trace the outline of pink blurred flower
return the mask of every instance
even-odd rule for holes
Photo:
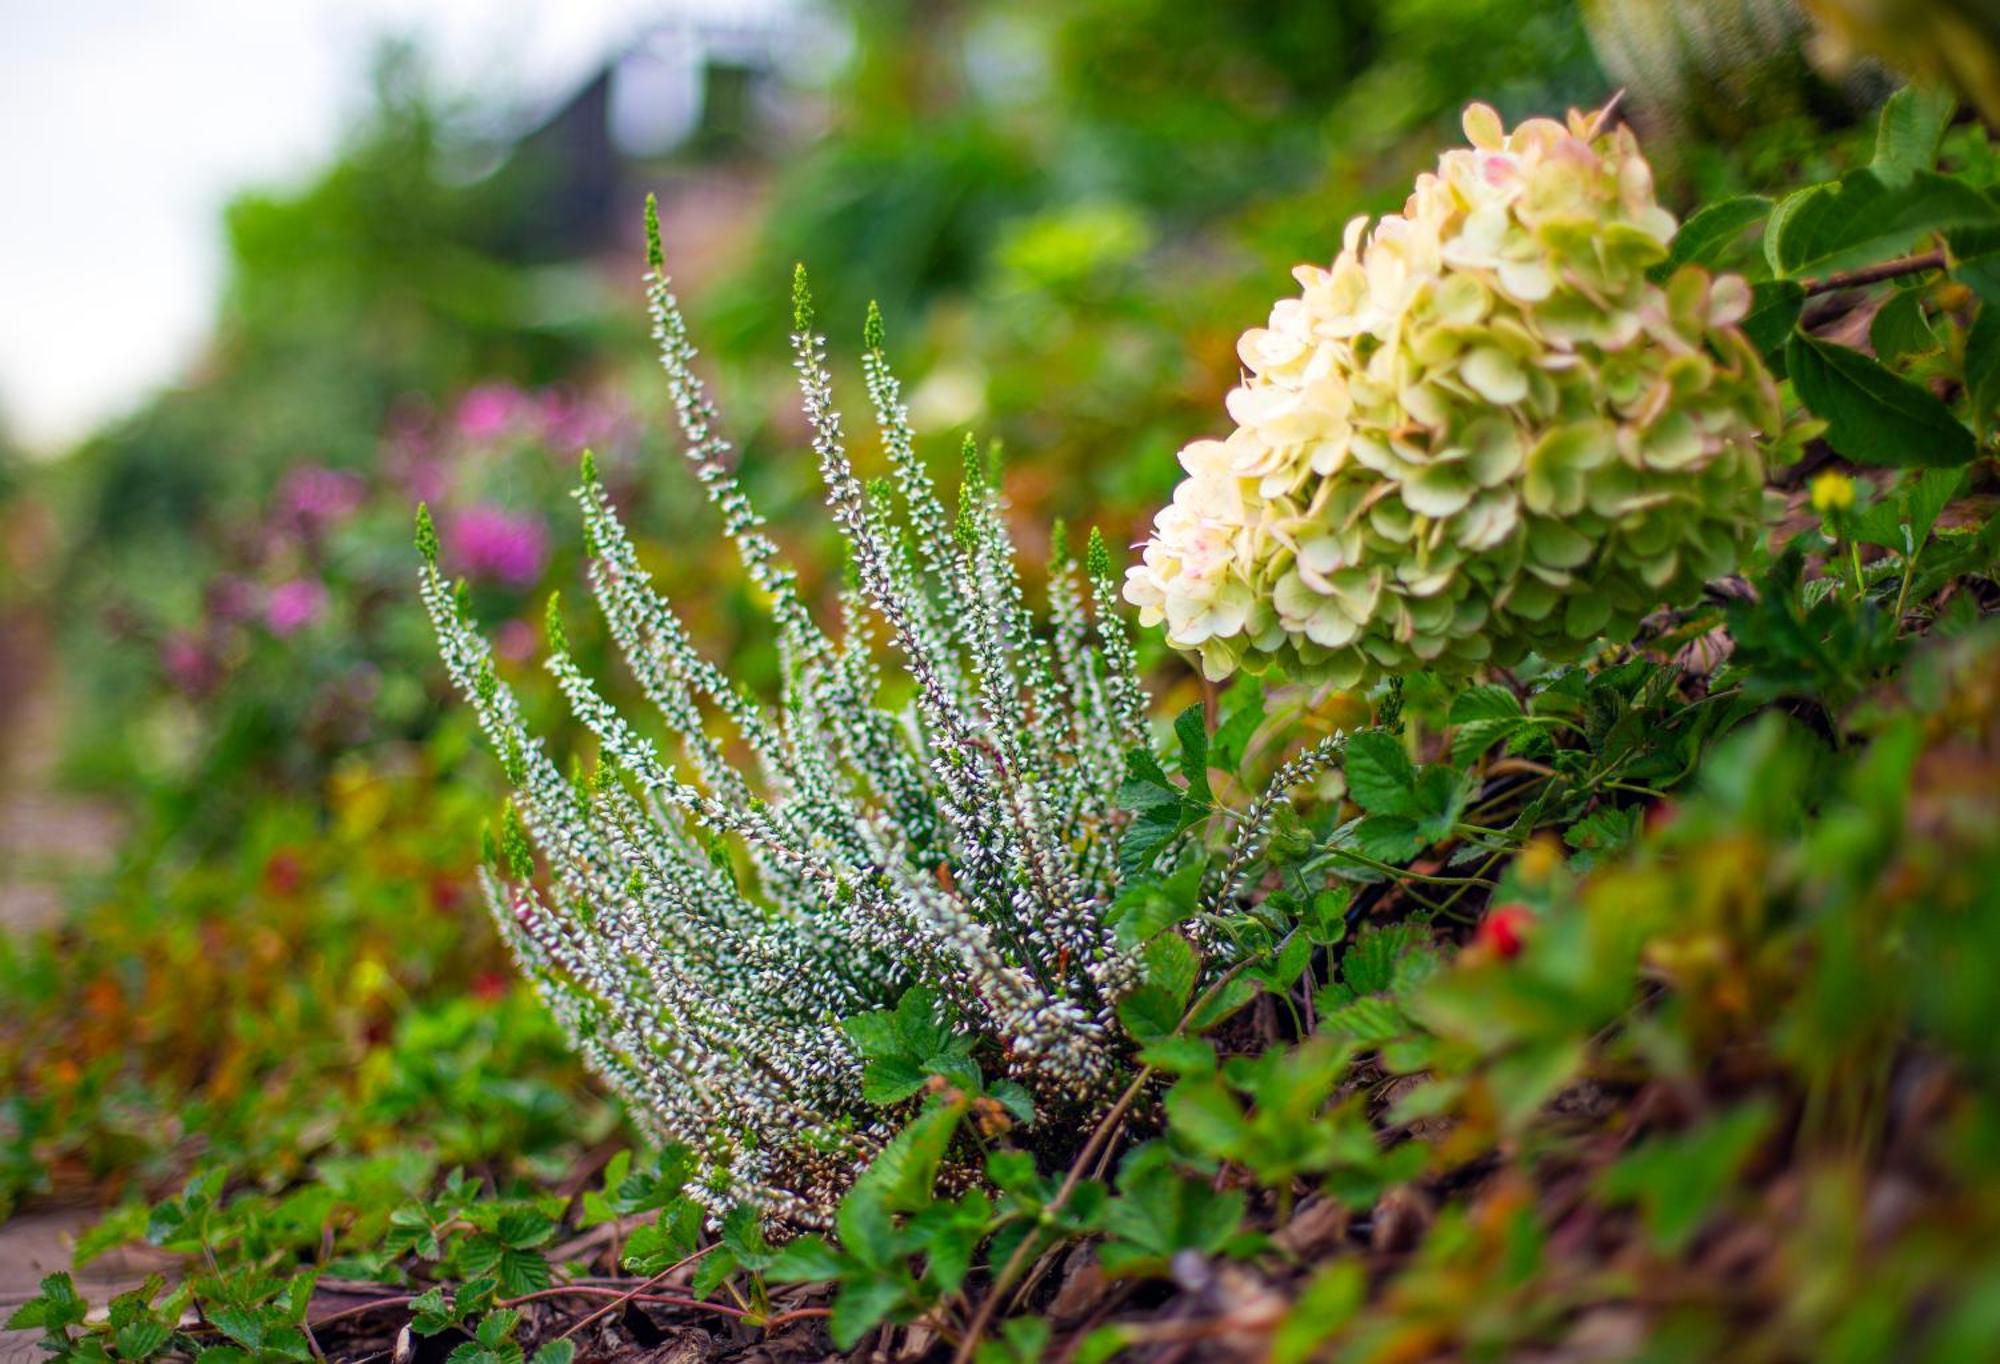
[[[538,417],[544,441],[557,453],[572,455],[587,447],[606,447],[623,439],[628,414],[618,405],[557,388],[551,388],[538,393],[539,412]]]
[[[475,580],[495,581],[517,587],[531,585],[539,578],[549,553],[548,534],[540,519],[517,515],[488,502],[446,515],[443,537],[445,555],[453,570]]]
[[[219,574],[206,585],[204,596],[205,608],[210,618],[216,622],[231,624],[251,620],[257,613],[257,590],[251,582],[234,574]]]
[[[317,465],[305,465],[291,468],[280,485],[277,502],[278,515],[283,522],[307,534],[316,533],[352,514],[360,506],[365,494],[365,485],[358,475]]]
[[[322,612],[327,598],[326,588],[317,580],[301,578],[282,583],[272,590],[265,607],[265,622],[268,629],[279,637],[288,637],[314,622]]]
[[[188,696],[198,697],[207,694],[220,680],[220,663],[192,632],[176,631],[163,641],[161,655],[162,665],[169,682]]]
[[[460,435],[469,440],[478,441],[491,440],[505,433],[523,411],[528,399],[518,389],[506,384],[491,384],[477,387],[469,391],[461,398],[455,413],[455,425]]]
[[[528,622],[519,618],[511,618],[499,626],[495,638],[495,650],[502,658],[514,663],[524,663],[533,658],[538,645],[537,632]]]

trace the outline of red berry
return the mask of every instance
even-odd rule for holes
[[[1531,909],[1521,903],[1508,903],[1493,907],[1481,922],[1477,930],[1476,941],[1503,958],[1511,959],[1517,956],[1523,947],[1527,932],[1535,916]]]

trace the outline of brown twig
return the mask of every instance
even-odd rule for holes
[[[1944,249],[1937,250],[1891,260],[1802,282],[1803,294],[1808,297],[1864,286],[1908,275],[1947,268],[1948,261]]]
[[[828,1316],[829,1308],[800,1308],[762,1319],[753,1311],[680,1295],[653,1293],[586,1284],[574,1284],[553,1287],[506,1299],[495,1299],[493,1307],[512,1308],[531,1302],[564,1297],[611,1298],[611,1309],[625,1302],[636,1302],[713,1313],[761,1325],[768,1330],[799,1320]],[[335,1322],[390,1308],[408,1308],[415,1300],[415,1295],[399,1295],[379,1299],[331,1314],[312,1324],[322,1329]]]
[[[617,1298],[575,1322],[554,1339],[566,1339],[598,1319],[617,1310],[680,1269],[699,1260],[716,1249],[719,1242],[701,1249],[662,1270],[626,1293],[623,1297]]]

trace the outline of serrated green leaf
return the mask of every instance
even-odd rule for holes
[[[932,1072],[903,1056],[891,1056],[868,1063],[863,1072],[862,1093],[865,1100],[872,1104],[887,1106],[901,1102],[922,1090],[928,1082]]]
[[[552,1237],[556,1229],[556,1222],[534,1209],[516,1209],[504,1214],[496,1225],[495,1234],[504,1245],[512,1248],[523,1249],[541,1245]]]
[[[1350,835],[1354,849],[1373,861],[1396,864],[1407,861],[1421,851],[1426,842],[1416,819],[1407,815],[1372,815],[1355,825]]]
[[[550,1268],[544,1256],[535,1250],[507,1247],[500,1252],[495,1268],[500,1282],[510,1297],[519,1296],[549,1287],[552,1280]]]
[[[265,1341],[265,1324],[261,1313],[249,1308],[231,1305],[211,1306],[207,1313],[210,1323],[232,1340],[254,1351],[262,1347]]]
[[[1412,790],[1415,780],[1415,772],[1399,738],[1381,730],[1364,730],[1350,737],[1345,748],[1344,770],[1350,796],[1368,812],[1379,815],[1402,815],[1412,813]]]
[[[1190,944],[1179,933],[1167,932],[1157,936],[1146,944],[1142,955],[1147,983],[1162,990],[1178,1002],[1184,1002],[1191,992],[1198,970],[1198,960]]]
[[[1471,722],[1522,718],[1524,713],[1519,700],[1511,689],[1498,684],[1486,684],[1466,688],[1453,699],[1448,714],[1448,722],[1455,725]]]
[[[1147,984],[1132,990],[1117,1003],[1117,1014],[1121,1023],[1132,1037],[1143,1043],[1150,1043],[1168,1036],[1180,1025],[1183,1011],[1182,1001],[1159,987]]]
[[[1121,879],[1138,880],[1150,872],[1160,851],[1184,829],[1184,808],[1176,797],[1175,802],[1156,804],[1141,810],[1123,832],[1119,840],[1118,857]]]
[[[172,1338],[171,1329],[163,1323],[149,1319],[131,1322],[117,1330],[115,1339],[120,1358],[124,1360],[136,1361],[147,1360],[164,1349]]]
[[[1316,1001],[1316,1007],[1323,1008],[1319,1028],[1328,1035],[1366,1044],[1378,1044],[1400,1036],[1411,1030],[1408,1021],[1392,1000],[1380,995],[1369,995],[1328,1009]]]
[[[1795,332],[1786,347],[1786,366],[1796,392],[1809,411],[1828,422],[1826,439],[1838,452],[1858,463],[1880,466],[1954,467],[1970,461],[1978,451],[1971,434],[1943,403],[1924,388],[1899,377],[1860,353]]]
[[[851,1349],[868,1331],[878,1324],[903,1301],[904,1287],[893,1277],[862,1279],[845,1283],[834,1302],[828,1322],[829,1332],[836,1346],[843,1350]]]
[[[1213,798],[1207,776],[1208,746],[1204,707],[1198,703],[1187,708],[1175,719],[1174,728],[1179,745],[1181,758],[1181,773],[1188,785],[1184,800],[1202,806],[1213,804]]]

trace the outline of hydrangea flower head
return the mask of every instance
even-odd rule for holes
[[[1526,655],[1572,656],[1599,638],[1630,639],[1643,615],[1729,570],[1759,515],[1764,441],[1782,425],[1775,385],[1737,326],[1750,307],[1743,280],[1686,266],[1658,284],[1646,272],[1667,257],[1676,221],[1655,200],[1650,169],[1627,129],[1602,129],[1603,114],[1531,120],[1507,133],[1494,110],[1475,103],[1463,116],[1469,147],[1445,152],[1435,173],[1421,175],[1401,214],[1350,222],[1332,268],[1298,267],[1301,296],[1285,299],[1238,343],[1245,379],[1226,399],[1234,432],[1183,450],[1183,480],[1124,586],[1126,598],[1177,647],[1197,653],[1210,679],[1280,663],[1299,676],[1350,686],[1420,666],[1453,675]]]

